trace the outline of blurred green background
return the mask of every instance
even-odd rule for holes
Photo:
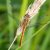
[[[24,38],[22,44],[23,45],[19,48],[18,46],[20,41],[20,36],[18,37],[11,49],[12,50],[50,50],[50,0],[47,0],[43,5],[40,10],[38,14],[31,20],[25,32]],[[0,0],[0,50],[8,50],[8,48],[13,40],[15,36],[17,28],[19,27],[20,23],[22,17],[24,17],[24,15],[29,5],[35,1],[33,0]]]

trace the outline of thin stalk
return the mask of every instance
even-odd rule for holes
[[[20,18],[23,16],[24,16],[25,13],[27,8],[28,2],[28,0],[23,0],[22,3],[20,11],[19,19]]]
[[[13,39],[14,35],[13,34],[13,26],[14,22],[13,24],[12,12],[11,0],[6,0],[7,2],[6,1],[7,5],[7,9],[8,15],[7,13],[8,17],[8,19],[9,25],[8,23],[9,33],[9,42],[11,43]]]
[[[49,42],[50,38],[50,27],[49,27],[45,38],[41,48],[40,50],[46,50],[48,42]]]

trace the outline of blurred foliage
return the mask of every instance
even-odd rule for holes
[[[22,43],[24,44],[19,48],[18,47],[20,39],[20,35],[18,38],[15,42],[11,49],[14,50],[50,50],[50,23],[48,24],[46,23],[48,23],[49,20],[50,22],[50,0],[47,0],[41,8],[39,12],[30,22],[25,32],[24,38]],[[0,0],[0,50],[7,50],[14,38],[15,37],[16,31],[19,26],[21,19],[24,15],[29,5],[35,1],[33,0]],[[42,30],[41,28],[46,24],[47,24],[44,28]],[[37,36],[36,34],[37,32]]]

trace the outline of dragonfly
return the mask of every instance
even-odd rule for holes
[[[17,30],[16,35],[13,41],[8,49],[9,50],[10,50],[15,41],[20,34],[22,33],[20,40],[20,42],[19,46],[23,45],[22,44],[22,42],[24,35],[25,31],[27,27],[27,26],[33,17],[38,14],[40,7],[44,4],[46,0],[35,0],[34,3],[29,6],[25,14],[21,23],[20,24],[19,28]]]
[[[35,16],[38,12],[41,6],[45,1],[46,0],[35,0],[34,4],[33,4],[29,6],[25,16],[24,16],[23,20],[21,24],[22,29],[22,33],[20,41],[20,45],[21,47],[23,36],[24,38],[24,33],[30,20],[33,18],[33,14]]]

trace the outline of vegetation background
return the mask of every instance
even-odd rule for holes
[[[43,5],[40,10],[38,14],[31,20],[25,32],[24,38],[22,44],[22,45],[19,49],[18,47],[20,39],[20,36],[18,37],[11,49],[12,50],[50,50],[50,0],[47,0]],[[8,48],[13,40],[15,36],[17,28],[19,27],[20,21],[23,16],[24,18],[24,15],[29,5],[35,1],[33,0],[0,0],[0,50],[8,50]]]

